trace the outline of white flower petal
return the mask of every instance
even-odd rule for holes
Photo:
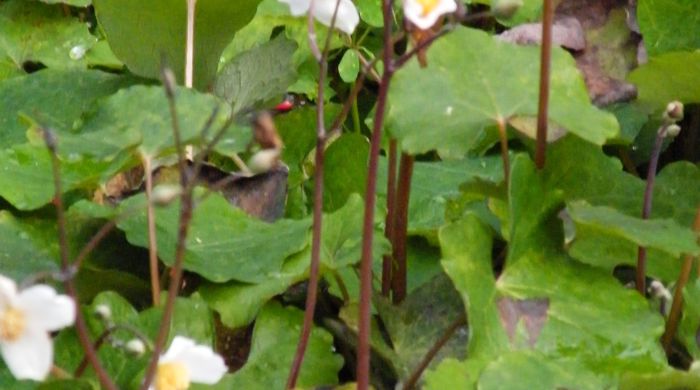
[[[423,5],[416,0],[404,0],[403,2],[404,16],[420,29],[425,30],[430,28],[437,22],[438,18],[444,14],[456,11],[457,7],[455,0],[442,0],[429,12],[424,15],[424,10]]]
[[[290,9],[290,13],[294,16],[299,16],[305,14],[308,10],[310,6],[310,0],[279,0],[279,1],[288,5]]]
[[[191,348],[195,346],[195,342],[188,338],[180,336],[175,336],[169,348],[166,352],[159,360],[160,363],[164,363],[172,361],[180,361],[180,358],[184,352],[185,353]]]
[[[228,370],[228,369],[222,357],[214,352],[207,346],[201,345],[197,345],[192,347],[176,359],[188,368],[190,376],[190,381],[205,384],[216,384]]]
[[[46,332],[36,327],[29,326],[20,338],[12,342],[2,342],[0,345],[0,351],[7,366],[15,378],[20,379],[30,379],[38,381],[44,380],[48,374],[53,360],[53,347],[52,342]]]
[[[17,288],[16,284],[13,280],[6,277],[0,274],[0,309],[13,304],[17,293]]]
[[[334,27],[342,31],[347,34],[351,34],[359,23],[359,13],[351,0],[337,0],[314,0],[314,16],[318,21],[327,26],[330,26],[336,5],[338,3],[338,9],[335,22]]]
[[[52,287],[45,285],[35,285],[20,291],[17,301],[18,306],[24,311],[27,317],[27,322],[46,331],[54,331],[73,324],[75,317],[75,306],[73,300],[69,297],[65,295],[58,295]]]

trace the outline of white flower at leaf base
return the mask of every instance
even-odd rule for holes
[[[421,30],[426,30],[432,27],[442,15],[454,12],[458,9],[455,0],[403,0],[403,6],[404,16],[413,24]]]
[[[173,340],[170,347],[166,353],[160,357],[155,377],[149,390],[183,390],[188,388],[192,382],[212,385],[218,382],[228,370],[223,358],[212,351],[210,347],[202,345],[196,345],[193,340],[177,335]]]
[[[347,34],[352,34],[359,22],[359,13],[351,0],[339,0],[338,9],[335,22],[334,27],[342,31]],[[313,0],[314,6],[313,15],[319,22],[327,26],[330,26],[335,9],[338,0]],[[311,4],[311,0],[278,0],[289,5],[291,15],[298,16],[308,13]]]
[[[45,285],[34,285],[18,292],[15,281],[0,275],[0,350],[5,363],[14,377],[18,379],[30,379],[40,381],[47,377],[53,362],[53,345],[49,333],[70,325],[74,322],[76,310],[74,302],[70,297],[63,295],[58,295],[52,287]]]

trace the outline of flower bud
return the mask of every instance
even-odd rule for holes
[[[171,185],[163,184],[165,185],[160,185],[154,188],[152,194],[151,199],[154,204],[158,206],[166,206],[182,194],[181,186],[177,185]]]
[[[663,119],[670,122],[674,123],[679,121],[683,119],[683,115],[684,107],[682,102],[676,101],[671,101],[667,106],[665,111],[663,115]]]
[[[124,347],[127,353],[136,356],[140,356],[144,354],[146,349],[145,345],[142,340],[138,339],[139,338],[135,338],[130,340],[126,343]]]
[[[492,12],[496,17],[501,18],[507,19],[513,16],[518,9],[523,6],[523,0],[492,0]]]
[[[675,124],[671,124],[666,127],[664,136],[666,137],[673,138],[677,136],[680,132],[681,131],[681,127]]]
[[[112,316],[111,310],[109,306],[104,304],[99,304],[101,305],[97,305],[94,309],[94,313],[96,317],[102,320],[110,320]]]

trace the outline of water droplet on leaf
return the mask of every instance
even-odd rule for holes
[[[71,48],[69,54],[70,58],[74,60],[79,60],[83,58],[84,57],[87,50],[84,45],[78,45]]]

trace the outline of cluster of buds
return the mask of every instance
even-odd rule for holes
[[[683,119],[684,108],[683,103],[676,101],[671,101],[667,106],[662,116],[663,121],[663,125],[659,128],[659,134],[663,137],[667,137],[674,138],[680,133],[681,129],[677,123]]]

